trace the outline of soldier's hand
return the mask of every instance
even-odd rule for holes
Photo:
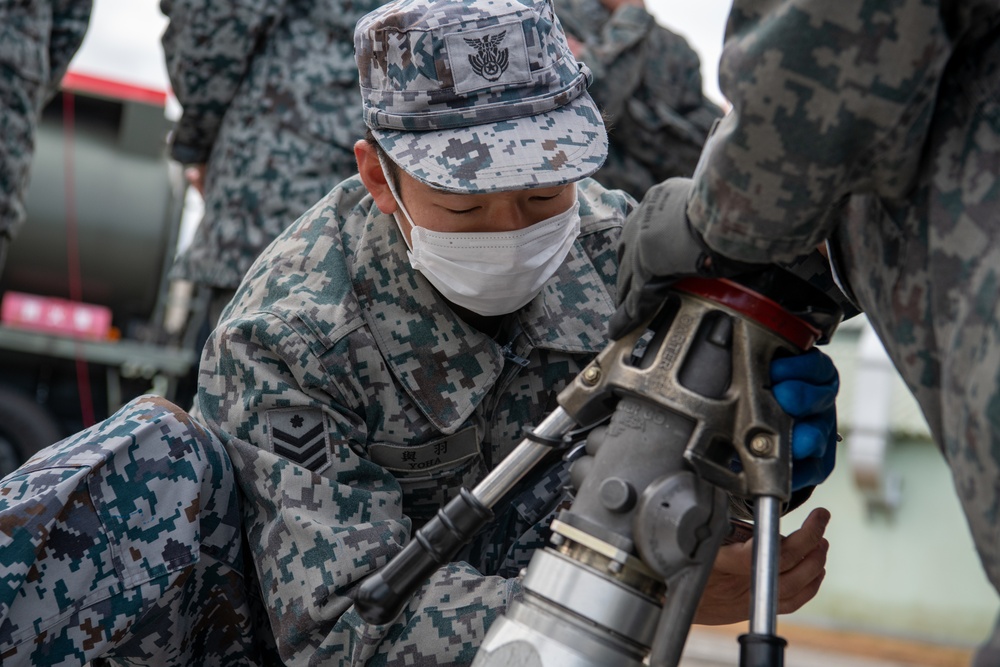
[[[817,594],[824,577],[829,543],[823,536],[831,514],[826,509],[817,508],[810,513],[800,528],[781,540],[779,561],[778,614],[786,614],[796,611]],[[749,617],[753,548],[753,538],[745,542],[723,546],[718,554],[694,619],[695,623],[706,625],[722,625],[746,621]]]
[[[207,165],[205,164],[189,165],[184,171],[184,175],[189,184],[196,189],[199,194],[204,196],[204,183]]]
[[[577,38],[567,33],[566,36],[567,43],[574,57],[580,58],[584,48],[584,44]]]
[[[690,225],[686,210],[693,181],[685,178],[672,178],[650,189],[639,206],[626,220],[618,248],[619,270],[617,281],[618,306],[609,323],[609,332],[612,339],[620,338],[637,327],[654,314],[662,303],[671,284],[679,278],[691,276],[724,277],[736,275],[755,266],[725,258],[710,250],[701,237]]]
[[[612,14],[619,6],[631,5],[645,8],[643,0],[601,0],[601,2]]]

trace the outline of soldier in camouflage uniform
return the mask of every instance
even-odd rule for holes
[[[707,256],[716,270],[725,268],[726,258],[758,263],[792,258],[825,241],[842,283],[867,315],[918,403],[949,465],[982,563],[991,582],[1000,590],[1000,358],[1000,66],[1000,2],[990,0],[829,3],[823,0],[788,0],[769,4],[735,1],[720,69],[720,85],[735,107],[710,138],[693,181],[671,181],[652,190],[636,213],[635,235],[625,239],[621,286],[624,302],[616,333],[623,333],[651,304],[638,289],[650,277],[705,271]],[[1000,665],[1000,638],[978,658],[983,665]]]
[[[722,115],[721,110],[703,95],[699,57],[683,38],[659,25],[640,0],[555,0],[556,12],[568,36],[573,54],[593,71],[594,82],[589,91],[600,109],[608,127],[609,147],[607,161],[593,177],[606,187],[623,190],[640,199],[650,187],[670,177],[691,175],[713,122]]]
[[[6,667],[33,665],[79,665],[99,657],[113,658],[117,665],[259,665],[245,591],[238,500],[231,465],[220,442],[173,405],[158,397],[142,396],[129,403],[109,419],[45,449],[0,482],[0,662]]]
[[[552,24],[551,6],[484,6],[470,1],[432,9],[413,1],[386,15],[376,14],[358,36],[373,143],[355,147],[362,174],[333,190],[259,261],[204,360],[201,405],[227,449],[176,407],[152,397],[138,398],[106,421],[43,451],[0,483],[0,654],[5,664],[78,664],[100,657],[131,664],[270,664],[275,662],[272,628],[285,662],[361,662],[376,654],[390,662],[469,663],[489,624],[519,590],[515,574],[545,538],[549,517],[563,498],[566,473],[561,462],[542,467],[497,508],[498,519],[453,564],[437,573],[396,623],[376,628],[360,622],[348,596],[358,581],[384,563],[460,484],[471,486],[520,439],[521,426],[534,424],[553,408],[555,395],[603,346],[605,321],[614,306],[615,241],[632,199],[582,179],[598,167],[606,147],[600,119],[584,90],[587,77]],[[432,288],[435,236],[405,216],[402,201],[422,224],[485,227],[476,239],[496,242],[495,226],[519,230],[503,236],[509,246],[527,237],[530,261],[545,257],[543,274],[489,276],[484,285],[502,284],[500,294],[465,295]],[[792,611],[814,595],[822,578],[825,515],[819,514],[784,542],[783,609]],[[702,621],[730,622],[746,616],[749,551],[738,544],[722,552],[700,612]],[[438,103],[417,94],[436,85],[437,69],[425,66],[449,50],[461,57],[450,77],[457,92]],[[431,42],[410,44],[378,25],[417,22],[426,13]],[[236,458],[237,480],[248,496],[242,515],[253,563],[245,562],[229,451]],[[449,129],[410,132],[405,129],[424,122],[456,124]],[[426,113],[466,104],[449,117]],[[506,138],[513,135],[528,149],[513,150]],[[477,114],[499,112],[484,126]],[[407,241],[414,244],[414,258],[407,264]]]
[[[517,573],[545,541],[550,518],[564,498],[568,475],[561,459],[540,465],[494,508],[496,519],[450,564],[433,573],[394,622],[376,627],[362,621],[351,598],[361,581],[384,565],[461,486],[474,487],[556,404],[556,395],[605,345],[607,320],[614,309],[618,231],[634,200],[586,178],[601,166],[607,147],[604,125],[587,91],[588,71],[573,58],[548,1],[522,4],[514,0],[400,0],[362,18],[354,37],[369,139],[355,144],[360,175],[340,184],[283,233],[255,262],[204,350],[197,408],[228,448],[245,501],[242,509],[252,562],[281,660],[286,664],[470,664],[491,623],[520,591]],[[786,540],[782,611],[795,609],[817,592],[825,559],[822,511]],[[748,551],[735,544],[723,555],[738,563],[735,574],[718,570],[699,620],[731,623],[747,616]]]
[[[3,267],[7,248],[25,219],[24,198],[28,185],[38,119],[45,104],[57,90],[60,82],[82,41],[89,22],[92,0],[15,0],[0,4],[0,137],[4,137],[0,145],[0,272]]]
[[[343,179],[356,172],[352,145],[365,129],[359,111],[358,75],[353,56],[352,37],[356,21],[385,0],[302,2],[282,0],[161,0],[160,9],[170,22],[161,40],[172,87],[184,111],[171,136],[171,156],[182,164],[192,165],[205,198],[204,216],[187,251],[179,258],[172,277],[190,280],[215,295],[216,311],[227,302],[254,259],[279,233]]]

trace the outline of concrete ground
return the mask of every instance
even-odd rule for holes
[[[864,634],[795,626],[779,627],[778,634],[789,642],[784,657],[785,667],[969,667],[973,649],[945,646]],[[745,631],[745,624],[710,628],[702,626],[692,627],[679,667],[739,667],[739,646],[737,637]]]
[[[936,645],[879,636],[803,627],[779,627],[778,634],[789,642],[784,656],[786,667],[968,667],[972,654],[972,649]],[[745,626],[725,626],[720,628],[694,627],[689,635],[680,667],[739,667],[739,654],[738,635],[745,632]]]

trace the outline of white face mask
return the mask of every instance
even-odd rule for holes
[[[573,205],[564,212],[519,230],[504,232],[453,233],[434,231],[417,226],[402,204],[391,180],[386,178],[399,208],[411,222],[411,246],[408,257],[413,268],[420,271],[447,300],[481,315],[492,316],[514,312],[532,300],[563,263],[580,230],[579,203],[575,198]],[[397,213],[396,222],[403,230]]]

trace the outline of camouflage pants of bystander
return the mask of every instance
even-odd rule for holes
[[[239,504],[231,465],[221,442],[174,405],[156,396],[142,396],[132,401],[107,420],[46,448],[0,482],[0,662],[7,667],[26,665],[80,665],[103,657],[119,664],[164,665],[257,665],[244,578]]]

